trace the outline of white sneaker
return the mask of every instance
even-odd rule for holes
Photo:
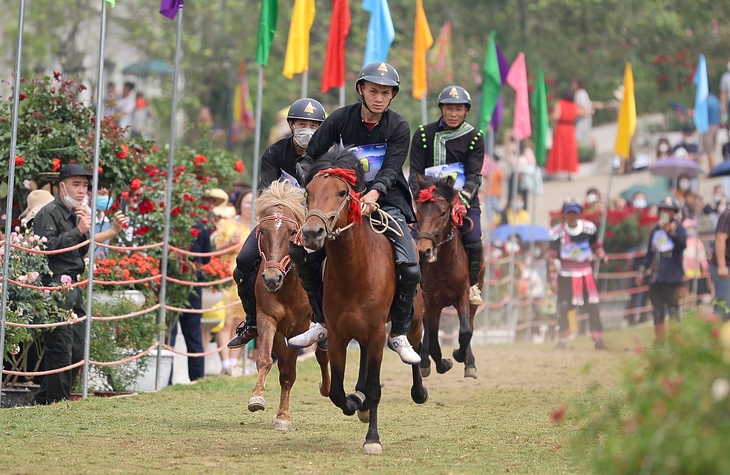
[[[288,345],[297,348],[306,348],[327,338],[327,329],[319,323],[311,323],[310,327],[307,331],[288,340]]]
[[[481,295],[481,291],[478,286],[477,284],[476,284],[469,288],[469,300],[470,304],[475,305],[481,305],[483,302]]]
[[[403,362],[410,365],[415,365],[420,364],[421,360],[420,356],[415,351],[405,335],[399,335],[395,337],[388,337],[389,347],[398,354]]]

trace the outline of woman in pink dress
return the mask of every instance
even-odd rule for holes
[[[575,121],[580,109],[573,101],[573,91],[569,88],[562,91],[561,98],[555,105],[551,118],[556,124],[554,129],[553,142],[553,146],[549,153],[546,164],[546,170],[548,174],[552,174],[560,172],[575,173],[578,169],[578,149],[575,134]]]

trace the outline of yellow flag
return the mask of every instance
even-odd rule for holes
[[[427,67],[426,52],[430,49],[434,42],[427,20],[422,0],[417,0],[414,35],[413,58],[413,90],[412,94],[415,99],[421,100],[427,92]]]
[[[634,88],[634,82],[631,65],[630,63],[626,63],[623,86],[624,88],[623,98],[621,104],[618,120],[618,128],[614,151],[618,155],[623,158],[628,158],[630,155],[630,148],[631,140],[635,130],[637,121]]]
[[[283,72],[284,77],[291,79],[294,74],[302,73],[308,70],[309,56],[310,30],[315,17],[315,0],[295,0],[294,8],[289,32]]]

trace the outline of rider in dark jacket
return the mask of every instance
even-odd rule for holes
[[[439,94],[439,107],[443,116],[437,121],[426,125],[421,125],[412,138],[410,156],[410,184],[412,192],[416,193],[418,176],[426,174],[428,168],[450,164],[461,164],[463,168],[463,183],[458,178],[454,186],[461,187],[457,195],[467,209],[466,216],[471,219],[461,227],[462,239],[469,258],[470,293],[470,303],[474,305],[482,305],[481,292],[478,285],[478,277],[483,257],[480,204],[478,194],[481,183],[481,171],[484,159],[484,146],[483,133],[465,121],[471,106],[471,98],[467,90],[459,86],[448,86]]]
[[[401,234],[390,230],[385,232],[394,249],[398,279],[396,293],[391,309],[392,327],[388,342],[406,364],[420,364],[420,357],[413,349],[406,337],[413,315],[413,302],[421,277],[414,246],[406,224],[415,222],[411,193],[402,170],[407,157],[410,129],[404,118],[389,109],[390,103],[399,91],[400,78],[394,67],[382,61],[363,66],[356,83],[356,89],[361,99],[359,103],[340,108],[331,114],[313,136],[305,156],[298,165],[301,177],[305,175],[310,165],[323,155],[334,145],[351,147],[365,169],[366,191],[361,200],[366,205],[362,214],[366,216],[375,211],[377,202],[381,209],[391,215],[401,228]],[[290,245],[290,255],[313,307],[315,322],[308,331],[289,340],[289,345],[304,347],[323,340],[327,332],[321,311],[321,274],[312,263],[315,253],[308,255],[302,246]]]

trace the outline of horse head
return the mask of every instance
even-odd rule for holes
[[[276,181],[260,195],[256,203],[256,217],[259,223],[257,230],[257,237],[259,253],[265,265],[262,274],[262,278],[266,288],[270,291],[276,291],[280,289],[292,265],[289,255],[289,242],[298,238],[298,234],[304,221],[305,211],[302,203],[303,193],[301,189],[280,181]]]
[[[453,187],[454,179],[450,177],[439,179],[432,177],[418,176],[418,190],[416,202],[417,220],[418,224],[417,247],[421,260],[427,263],[436,262],[438,247],[454,238],[455,231],[453,211],[453,204],[456,197],[456,192]]]
[[[326,239],[335,240],[339,234],[353,225],[363,222],[359,199],[360,193],[363,189],[363,171],[356,156],[346,149],[329,151],[314,163],[308,174],[306,181],[307,198],[306,202],[307,208],[305,223],[302,229],[302,237],[304,245],[310,249],[317,250],[323,247]]]

